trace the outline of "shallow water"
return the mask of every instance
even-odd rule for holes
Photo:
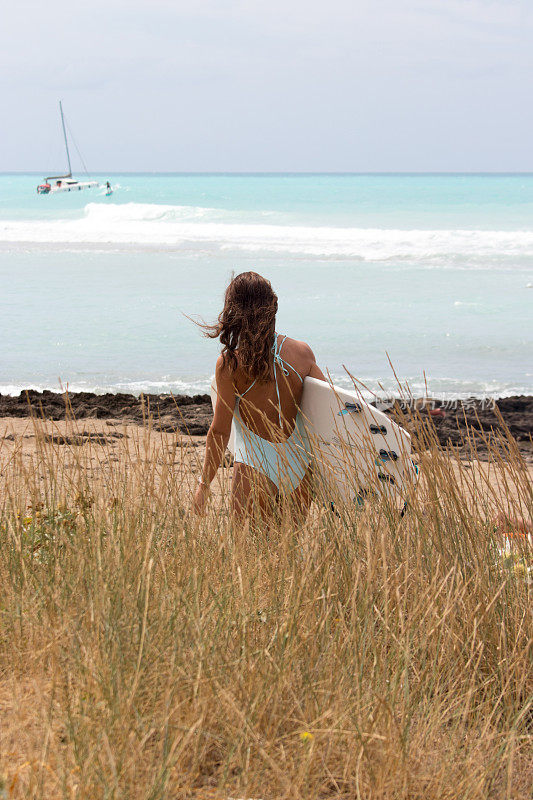
[[[419,394],[427,382],[430,393],[441,396],[533,394],[531,303],[533,299],[533,176],[223,176],[112,176],[115,192],[109,199],[99,191],[40,197],[34,191],[42,176],[0,176],[0,260],[2,339],[0,355],[0,393],[14,393],[28,387],[57,389],[60,380],[74,390],[168,391],[193,393],[208,388],[218,345],[205,339],[187,315],[212,320],[220,309],[223,292],[232,271],[255,269],[271,279],[280,299],[278,330],[310,342],[320,363],[340,384],[350,384],[344,366],[365,384],[390,390],[395,384],[387,353],[399,378]]]

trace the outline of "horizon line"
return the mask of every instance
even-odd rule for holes
[[[480,170],[470,171],[419,171],[415,170],[401,171],[303,171],[295,170],[281,171],[277,170],[269,171],[230,171],[224,170],[216,171],[172,171],[140,170],[108,171],[101,169],[94,169],[87,175],[118,175],[163,176],[309,176],[526,176],[533,175],[533,171],[484,171]],[[0,170],[0,175],[44,175],[45,171],[31,170]]]

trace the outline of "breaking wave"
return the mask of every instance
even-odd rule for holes
[[[108,204],[88,203],[78,218],[0,220],[0,243],[16,245],[70,245],[78,247],[161,247],[179,250],[200,248],[218,251],[243,251],[260,254],[288,254],[303,256],[371,261],[408,260],[423,262],[459,263],[464,261],[490,263],[533,256],[533,231],[437,229],[433,230],[414,229],[410,230],[370,228],[314,226],[298,224],[268,224],[247,219],[245,213],[203,207],[141,203]]]
[[[434,379],[427,383],[418,376],[405,380],[401,394],[397,382],[391,378],[366,376],[354,387],[353,381],[344,373],[333,373],[331,377],[335,385],[347,389],[359,391],[362,397],[370,401],[379,398],[386,398],[411,395],[415,397],[429,396],[441,400],[477,398],[496,398],[531,394],[531,385],[516,382],[472,380],[462,380],[455,378],[445,378]],[[192,395],[208,393],[214,377],[206,375],[193,380],[167,376],[159,378],[133,379],[82,380],[66,381],[62,383],[48,380],[38,381],[0,383],[0,395],[16,396],[27,390],[62,392],[67,388],[71,393],[90,392],[95,394],[116,393],[124,393],[138,395],[142,393],[157,394]]]

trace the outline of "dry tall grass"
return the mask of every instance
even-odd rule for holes
[[[8,460],[1,452],[4,490],[0,508],[0,648],[1,798],[182,798],[199,797],[324,798],[513,798],[529,798],[532,779],[532,631],[527,539],[517,536],[511,558],[501,558],[502,539],[492,521],[496,515],[532,517],[532,492],[526,468],[511,441],[493,443],[486,468],[470,468],[439,448],[428,429],[420,432],[427,448],[420,457],[423,479],[404,519],[374,498],[361,509],[338,508],[338,515],[315,505],[307,522],[297,527],[288,515],[266,534],[231,526],[223,485],[204,520],[185,515],[194,475],[171,437],[140,428],[135,446],[120,444],[118,461],[107,461],[106,448],[94,443],[61,445],[43,436],[41,422],[35,421],[39,444],[31,464],[15,449]],[[96,478],[94,458],[105,462]]]

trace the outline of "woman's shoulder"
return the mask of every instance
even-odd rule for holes
[[[225,359],[223,354],[220,354],[217,359],[215,370],[215,375],[217,382],[224,381],[231,382],[233,381],[234,373],[231,369],[229,364],[227,363],[227,359]]]
[[[223,354],[218,356],[215,368],[215,377],[218,383],[223,382],[229,385],[234,385],[240,383],[249,379],[248,377],[241,367],[237,356],[237,363],[235,367],[230,364]]]
[[[308,343],[300,340],[290,339],[286,338],[289,345],[286,352],[282,354],[284,359],[289,362],[300,374],[300,376],[305,377],[309,376],[321,380],[327,380],[323,373],[316,363],[316,359],[313,351]]]
[[[302,340],[298,340],[288,336],[284,338],[283,348],[288,347],[299,355],[303,357],[309,357],[314,358],[313,352],[309,344]]]
[[[307,375],[312,365],[315,361],[315,356],[309,344],[304,341],[291,338],[287,336],[282,346],[281,355],[284,360],[289,362],[301,375]]]

